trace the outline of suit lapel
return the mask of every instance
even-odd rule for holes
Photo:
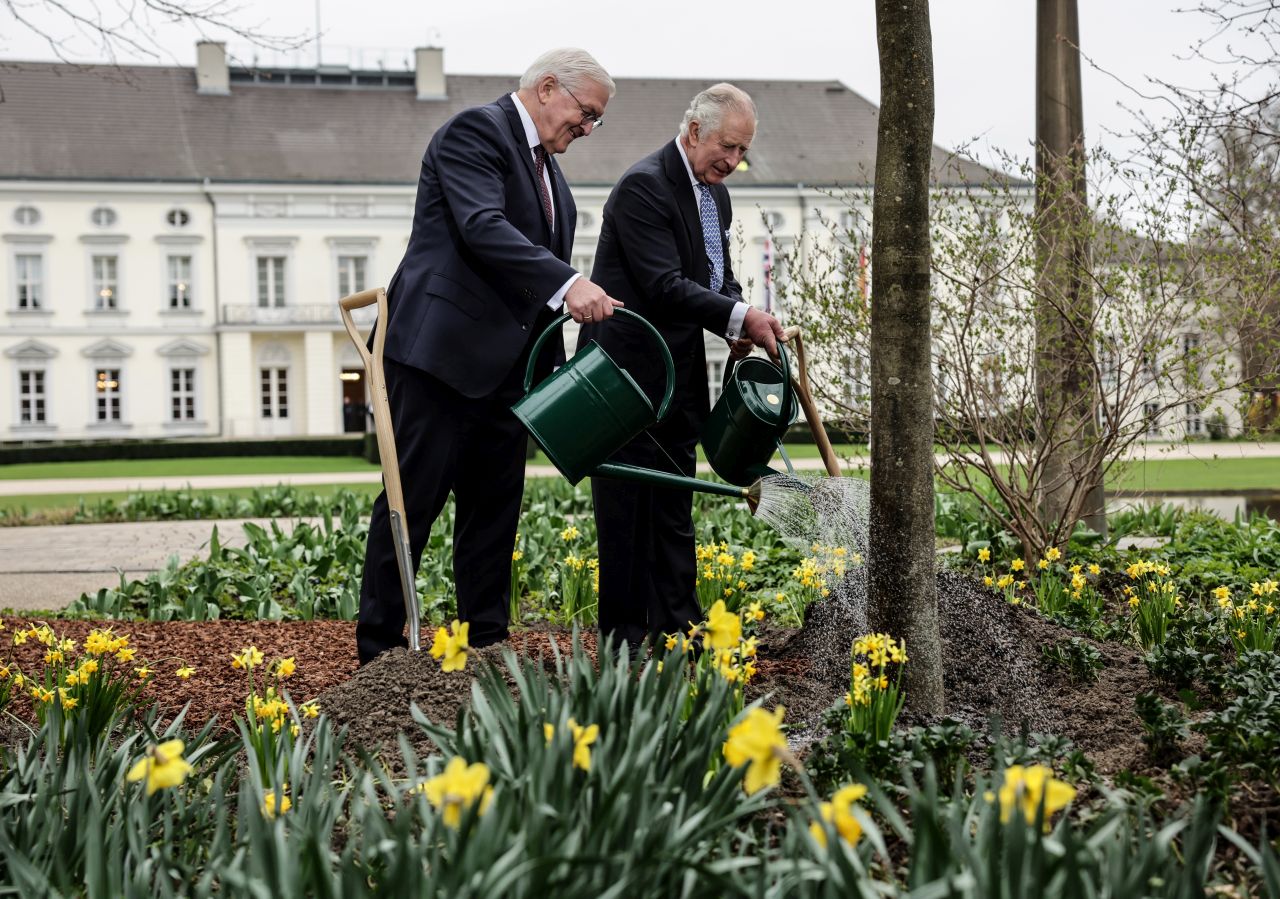
[[[710,263],[706,253],[699,212],[686,167],[674,142],[667,143],[663,150],[663,166],[675,198],[677,207],[684,222],[695,264],[694,279],[700,283],[709,283]]]
[[[516,149],[516,154],[522,161],[528,177],[528,183],[533,193],[533,201],[542,209],[541,194],[533,161],[533,154],[527,143],[523,122],[510,96],[505,95],[497,100],[497,104],[505,113]],[[552,234],[543,214],[542,218],[547,229],[546,236],[550,244]]]

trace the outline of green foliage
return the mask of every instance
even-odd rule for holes
[[[124,458],[143,459],[263,456],[359,456],[364,448],[361,436],[333,436],[328,437],[221,440],[96,440],[79,443],[53,443],[0,447],[0,465],[13,464],[76,461],[94,461]]]
[[[1189,736],[1187,720],[1180,706],[1164,702],[1156,693],[1146,692],[1135,697],[1135,709],[1144,727],[1143,739],[1153,760],[1166,763],[1173,759],[1181,742]]]
[[[1042,647],[1042,654],[1046,662],[1052,666],[1062,669],[1072,683],[1081,683],[1096,680],[1104,662],[1101,652],[1088,642],[1078,637],[1072,637]]]
[[[1229,765],[1249,776],[1264,780],[1275,790],[1280,791],[1280,657],[1272,652],[1251,651],[1242,655],[1223,679],[1222,686],[1227,698],[1225,705],[1194,725],[1193,729],[1204,735],[1206,740],[1205,761],[1213,766]]]

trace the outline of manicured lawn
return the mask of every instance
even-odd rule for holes
[[[362,458],[354,456],[320,457],[314,456],[248,456],[234,457],[151,459],[122,459],[80,462],[26,463],[0,466],[0,480],[71,478],[128,478],[132,477],[302,473],[321,472],[371,471],[377,469]]]
[[[1280,458],[1263,458],[1203,460],[1191,459],[1155,459],[1113,470],[1107,486],[1110,490],[1180,492],[1185,491],[1280,490]]]

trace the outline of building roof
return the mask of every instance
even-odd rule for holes
[[[198,95],[193,68],[153,66],[78,66],[59,63],[7,63],[0,71],[0,179],[105,180],[156,182],[213,181],[291,183],[415,184],[421,155],[432,132],[460,109],[492,100],[516,88],[516,76],[448,75],[446,100],[418,100],[413,85],[370,87],[245,83],[233,68],[230,96]],[[871,183],[874,170],[878,107],[837,81],[738,81],[755,99],[761,125],[748,157],[751,169],[733,177],[734,187],[757,185],[857,186]],[[632,162],[674,136],[690,98],[707,83],[689,79],[622,79],[605,115],[607,126],[572,147],[561,162],[574,185],[612,185]],[[995,174],[990,170],[935,146],[933,155],[934,177],[941,183],[983,183]]]

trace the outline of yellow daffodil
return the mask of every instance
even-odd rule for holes
[[[175,672],[175,676],[183,680],[189,679],[194,674],[196,670],[193,666],[183,666],[178,668]]]
[[[731,728],[722,749],[726,762],[733,767],[747,765],[743,786],[746,793],[751,794],[777,784],[781,778],[781,760],[788,747],[780,727],[784,713],[784,708],[780,706],[771,713],[757,707],[750,710],[742,720]]]
[[[594,724],[584,727],[580,725],[571,717],[567,722],[573,738],[573,766],[589,772],[591,763],[590,746],[597,740],[599,732],[599,726]]]
[[[749,604],[747,608],[747,617],[752,620],[760,621],[765,618],[765,613],[760,602],[756,601]]]
[[[95,659],[90,658],[83,661],[79,667],[79,671],[82,681],[88,676],[96,673],[99,669],[99,662]]]
[[[566,542],[576,540],[580,535],[579,529],[575,526],[568,526],[560,532],[560,538]]]
[[[448,632],[442,627],[437,629],[430,653],[432,657],[441,660],[441,669],[446,672],[460,671],[464,669],[467,659],[469,623],[460,623],[455,618]]]
[[[179,786],[191,772],[194,767],[182,757],[184,746],[183,741],[174,739],[151,747],[147,754],[134,765],[126,775],[129,782],[145,781],[146,793],[148,797],[160,789]]]
[[[449,761],[443,773],[423,783],[420,788],[432,806],[440,811],[445,824],[456,829],[460,824],[463,810],[478,802],[478,813],[484,815],[492,798],[493,787],[489,785],[489,769],[482,763],[467,764],[462,758],[456,756]]]
[[[1041,765],[1025,766],[1015,765],[1007,768],[1004,773],[1004,781],[998,793],[998,798],[1002,822],[1008,822],[1016,809],[1028,823],[1034,822],[1042,801],[1044,806],[1044,824],[1047,831],[1051,816],[1069,804],[1076,795],[1076,789],[1065,782],[1055,779],[1051,768]]]
[[[1023,570],[1025,566],[1024,560],[1020,558],[1017,558],[1011,561],[1011,570],[1015,572],[1019,572]]]
[[[313,719],[318,717],[320,709],[317,703],[313,701],[313,702],[304,703],[300,708],[304,718],[308,718]]]
[[[989,548],[984,547],[979,549],[977,558],[979,562],[983,562],[984,563],[989,561],[991,556],[991,552]]]
[[[985,586],[989,587],[993,586],[994,582],[994,577],[987,575],[989,576],[984,576],[983,581]]]
[[[287,678],[293,675],[296,671],[296,662],[294,657],[287,657],[279,659],[276,665],[276,676],[280,678]]]
[[[236,669],[242,669],[248,671],[263,663],[265,656],[256,646],[251,646],[241,650],[241,652],[232,656],[232,667]]]
[[[755,552],[746,549],[741,556],[741,568],[745,571],[749,571],[753,569],[756,558]]]
[[[713,649],[727,649],[735,646],[740,642],[742,631],[742,623],[740,618],[737,614],[728,612],[722,599],[717,601],[708,612],[707,619],[707,634],[709,647]]]
[[[1091,563],[1088,567],[1089,574],[1097,576],[1100,575],[1101,571],[1100,566],[1095,563]]]
[[[144,666],[134,668],[134,673],[139,680],[145,680],[149,678],[151,673],[150,667]]]
[[[673,634],[669,634],[665,639],[665,647],[668,652],[676,648],[678,640],[677,635]]]
[[[291,800],[287,794],[287,788],[277,796],[275,790],[267,791],[264,795],[264,800],[262,806],[262,815],[268,819],[274,819],[290,811],[292,804]]]
[[[1047,559],[1041,558],[1037,563],[1037,568],[1042,571],[1045,570],[1049,567],[1050,563]]]
[[[1055,547],[1050,547],[1046,552],[1046,558],[1050,561],[1058,561],[1061,557],[1061,551]]]
[[[867,789],[864,785],[856,784],[843,787],[834,794],[831,801],[821,803],[819,809],[822,821],[833,824],[839,836],[850,845],[856,845],[864,831],[852,812],[856,802],[865,796]],[[815,821],[810,824],[810,833],[821,846],[827,848],[827,831],[821,824]]]

